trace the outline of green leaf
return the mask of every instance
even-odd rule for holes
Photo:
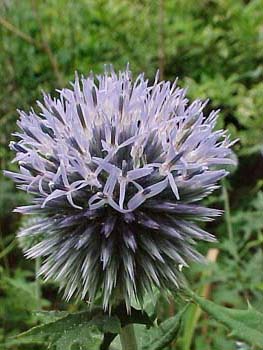
[[[59,311],[55,310],[49,311],[37,310],[39,311],[33,311],[32,314],[37,317],[38,320],[42,323],[49,323],[65,317],[70,313],[66,311]]]
[[[118,317],[114,315],[113,316],[109,316],[101,314],[96,316],[92,319],[92,325],[97,327],[102,333],[120,333],[121,325],[121,323]]]
[[[263,347],[263,314],[257,311],[250,306],[249,306],[247,310],[232,309],[220,306],[208,300],[198,296],[194,292],[190,292],[192,299],[205,311],[215,319],[231,329],[231,336],[240,339],[249,343],[256,346]]]
[[[120,303],[117,307],[113,309],[113,314],[118,316],[117,317],[120,319],[121,323],[122,328],[123,327],[130,324],[143,324],[149,327],[153,325],[153,321],[152,320],[145,311],[136,309],[132,306],[129,314],[127,314],[127,310],[125,305],[124,303]]]
[[[132,307],[129,314],[127,314],[127,310],[125,304],[126,303],[120,303],[119,305],[112,310],[112,315],[116,315],[118,320],[120,320],[121,324],[121,327],[124,327],[130,324],[141,324],[145,325],[149,327],[153,325],[153,321],[152,320],[145,311],[139,310]],[[101,345],[100,350],[107,350],[112,342],[118,334],[120,332],[114,332],[114,330],[109,328],[107,332],[105,329],[103,341]]]
[[[86,349],[93,349],[98,348],[102,338],[102,333],[120,333],[121,323],[117,316],[111,316],[105,315],[100,309],[96,309],[91,312],[85,311],[68,314],[63,317],[61,313],[52,313],[51,318],[58,317],[55,321],[49,322],[43,325],[37,326],[17,336],[19,338],[29,337],[32,342],[37,342],[41,339],[47,341],[49,345],[54,347],[57,350],[72,350],[76,346],[81,346],[83,350]]]
[[[158,327],[154,327],[147,331],[143,340],[142,346],[142,350],[160,350],[164,348],[175,339],[177,335],[180,328],[182,317],[188,306],[187,304],[183,309],[178,312],[175,316],[168,319],[161,323]]]
[[[194,304],[190,305],[185,315],[184,320],[184,326],[183,328],[184,330],[182,338],[182,346],[183,350],[188,350],[190,349],[194,334],[197,323],[201,314],[201,310],[199,306]]]

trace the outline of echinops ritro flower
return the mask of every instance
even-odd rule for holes
[[[18,142],[11,142],[11,147],[17,154],[15,160],[19,163],[20,173],[4,172],[18,183],[20,188],[34,195],[31,205],[20,207],[15,210],[23,214],[37,214],[37,223],[21,231],[19,237],[36,236],[41,238],[24,252],[28,258],[43,258],[40,273],[46,280],[52,279],[58,282],[67,300],[74,296],[78,299],[93,301],[97,296],[101,296],[104,308],[109,308],[117,297],[125,300],[128,310],[134,298],[142,302],[145,292],[150,292],[153,286],[167,290],[173,290],[180,285],[181,267],[194,260],[201,260],[201,255],[193,248],[197,240],[214,241],[214,236],[199,227],[197,221],[206,221],[220,214],[220,210],[210,209],[196,204],[218,187],[217,182],[228,174],[223,167],[233,163],[228,134],[223,130],[214,130],[218,112],[213,110],[206,118],[203,112],[206,103],[196,99],[191,105],[185,96],[186,91],[169,82],[158,82],[158,76],[151,86],[142,73],[133,81],[129,70],[116,74],[111,68],[102,75],[79,79],[77,75],[71,89],[58,90],[58,96],[44,95],[44,103],[38,102],[39,112],[32,110],[28,113],[20,111]]]

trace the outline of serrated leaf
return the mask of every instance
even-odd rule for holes
[[[79,326],[66,332],[60,336],[54,344],[56,349],[57,350],[69,350],[78,349],[87,350],[98,349],[101,342],[101,336],[97,330],[93,326],[87,325]]]
[[[125,304],[126,303],[121,303],[116,307],[114,308],[112,313],[117,316],[121,323],[121,327],[124,327],[130,324],[141,324],[145,325],[149,327],[153,325],[153,322],[146,312],[141,310],[136,309],[132,307],[129,314],[127,314],[127,310]],[[111,329],[104,333],[104,336],[103,341],[101,345],[100,350],[107,350],[112,342],[115,338],[119,332],[115,332]]]
[[[58,310],[46,311],[40,310],[38,311],[34,311],[31,313],[39,319],[37,320],[39,320],[44,323],[49,323],[55,321],[68,315],[70,313],[66,311],[56,311]]]
[[[86,349],[98,348],[102,337],[102,333],[108,332],[119,333],[121,327],[121,323],[117,316],[110,316],[106,315],[99,309],[91,311],[85,311],[69,314],[54,321],[38,326],[34,327],[27,331],[17,336],[17,338],[25,337],[29,337],[32,342],[37,341],[40,339],[44,339],[57,350],[71,350],[74,345],[81,346],[83,350]],[[57,317],[62,314],[58,313]]]
[[[132,306],[129,314],[127,314],[127,310],[125,304],[121,303],[113,310],[113,314],[117,315],[121,322],[121,326],[123,327],[130,324],[143,324],[149,327],[153,325],[153,321],[145,311],[136,309]]]
[[[96,315],[92,320],[92,325],[97,327],[102,333],[120,333],[121,325],[121,323],[118,317],[116,316]]]
[[[221,306],[199,296],[192,292],[190,292],[192,299],[205,311],[215,319],[231,329],[231,336],[240,339],[249,343],[256,346],[263,347],[263,314],[250,307],[246,310],[232,309]]]
[[[142,350],[160,350],[164,348],[173,341],[176,337],[180,328],[182,317],[188,306],[187,304],[186,306],[173,317],[169,318],[160,324],[159,327],[154,327],[147,331],[146,332],[144,341],[142,344]]]

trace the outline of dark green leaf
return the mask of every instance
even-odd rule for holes
[[[247,310],[232,309],[220,306],[191,292],[191,296],[196,303],[205,311],[215,319],[231,329],[231,336],[245,341],[256,346],[263,347],[263,314],[257,311],[250,306]]]
[[[69,314],[63,317],[63,316],[54,321],[38,326],[34,327],[27,331],[17,336],[17,338],[25,337],[29,337],[32,342],[42,339],[46,341],[58,350],[71,350],[74,345],[82,346],[82,349],[87,349],[98,348],[101,341],[102,335],[101,333],[109,332],[115,333],[119,333],[121,325],[120,321],[117,316],[109,316],[104,314],[99,308],[90,312],[86,311]],[[54,313],[52,317],[59,317],[61,314],[56,315]]]
[[[146,312],[141,310],[136,309],[132,307],[130,312],[128,315],[126,307],[124,303],[121,303],[113,310],[113,314],[117,315],[121,322],[121,326],[123,327],[129,324],[143,324],[148,326],[152,326],[153,322]]]
[[[153,327],[145,334],[145,338],[143,339],[142,350],[160,350],[164,348],[173,341],[176,337],[179,331],[181,323],[182,317],[188,305],[186,305],[182,310],[178,312],[175,316],[168,319],[161,323],[159,327]]]

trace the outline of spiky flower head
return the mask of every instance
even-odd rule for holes
[[[116,295],[124,299],[128,308],[133,297],[142,302],[145,292],[151,291],[153,285],[172,291],[180,282],[180,266],[185,266],[191,261],[201,259],[193,247],[197,240],[213,241],[214,237],[199,227],[196,222],[209,220],[221,212],[195,204],[216,189],[219,180],[228,173],[222,168],[232,163],[229,138],[224,130],[214,130],[218,113],[214,110],[206,118],[202,112],[206,103],[197,100],[190,104],[185,96],[185,90],[169,82],[158,82],[157,77],[151,86],[141,73],[133,82],[129,69],[116,75],[112,69],[97,77],[76,78],[71,89],[61,89],[55,98],[45,94],[43,103],[38,102],[40,113],[31,110],[28,114],[21,111],[18,125],[21,131],[15,134],[21,140],[11,143],[11,148],[17,152],[16,160],[20,168],[20,173],[6,172],[24,190],[32,194],[33,198],[31,205],[17,208],[17,212],[25,214],[37,214],[40,218],[35,225],[19,232],[21,237],[37,235],[42,238],[25,252],[28,258],[43,257],[40,273],[46,278],[58,281],[67,300],[74,296],[79,299],[92,300],[100,294],[105,308],[111,306]]]

